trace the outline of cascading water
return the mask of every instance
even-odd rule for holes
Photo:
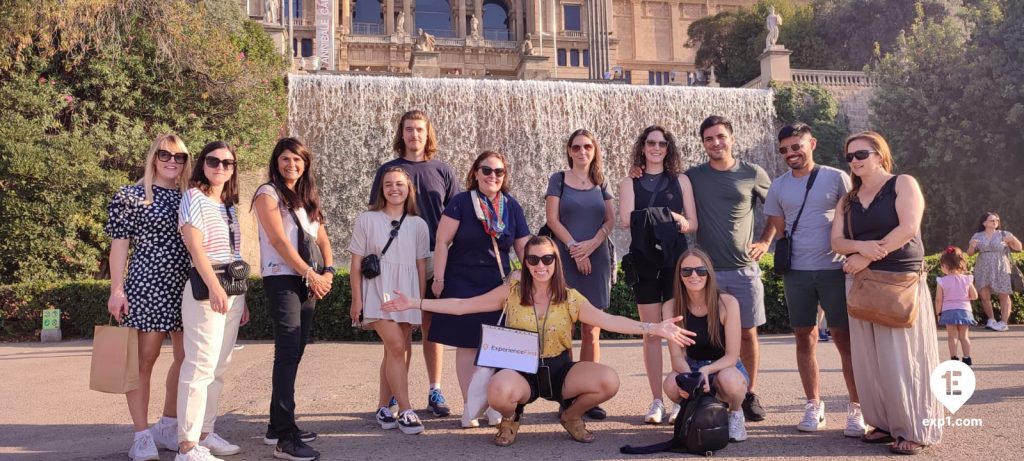
[[[330,75],[290,75],[289,80],[289,133],[303,140],[317,156],[316,170],[333,246],[339,263],[344,262],[354,220],[365,210],[374,173],[381,164],[395,157],[392,145],[398,119],[406,110],[421,109],[429,115],[438,135],[439,157],[450,164],[461,181],[478,152],[488,149],[504,153],[509,160],[511,194],[521,203],[534,233],[544,222],[544,196],[551,173],[567,168],[566,139],[577,128],[587,128],[596,134],[604,158],[605,172],[615,194],[617,182],[626,175],[631,162],[633,142],[646,125],[660,124],[676,135],[683,158],[684,169],[707,160],[697,134],[698,126],[708,115],[723,115],[734,121],[736,157],[760,164],[774,177],[783,167],[775,154],[774,122],[775,114],[770,91],[686,87],[614,85],[592,83],[462,79],[434,79]],[[613,234],[620,256],[628,243],[628,230],[619,229]]]

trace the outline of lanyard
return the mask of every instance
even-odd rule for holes
[[[539,350],[538,355],[541,362],[543,365],[543,349],[544,345],[543,340],[547,322],[551,312],[552,304],[549,299],[548,307],[544,315],[544,319],[543,328],[540,324],[535,301],[533,304],[534,318],[538,331],[538,338]]]

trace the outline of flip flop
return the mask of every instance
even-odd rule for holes
[[[897,437],[897,438],[890,447],[890,451],[895,454],[906,455],[918,455],[924,448],[924,446],[912,441],[907,440],[901,437]],[[900,448],[899,445],[905,442],[911,444],[909,448]]]
[[[861,441],[865,443],[872,444],[890,444],[896,441],[889,432],[877,428],[873,428],[873,429],[867,432],[861,437]],[[881,437],[871,438],[870,436],[877,433],[885,434]]]

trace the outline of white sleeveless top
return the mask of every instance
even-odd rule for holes
[[[278,253],[271,244],[261,224],[258,224],[260,256],[260,273],[262,277],[282,275],[301,275],[292,269]],[[256,191],[256,197],[266,195],[274,200],[278,205],[284,232],[293,248],[298,249],[298,233],[295,221],[281,200],[275,187],[265,183]],[[318,236],[320,222],[310,222],[305,209],[299,208],[295,212],[305,231],[312,236]],[[257,223],[259,218],[257,213]]]

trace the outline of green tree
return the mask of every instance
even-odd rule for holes
[[[1015,199],[1024,183],[1020,175],[1024,168],[1024,136],[1020,127],[1024,121],[1024,68],[1021,44],[1024,40],[1024,0],[981,0],[968,3],[962,15],[931,20],[920,7],[918,16],[906,34],[897,38],[895,50],[881,58],[873,73],[879,84],[872,102],[873,122],[892,144],[897,165],[902,172],[913,174],[919,179],[928,204],[923,226],[927,248],[940,248],[951,243],[965,246],[983,210],[999,211],[1007,228],[1024,225],[1024,204]]]
[[[117,186],[139,178],[146,149],[157,133],[179,133],[194,153],[210,140],[222,139],[237,145],[241,164],[262,166],[284,124],[286,113],[283,73],[286,63],[260,25],[248,20],[235,0],[189,1],[98,0],[70,2],[47,0],[37,2],[5,1],[0,18],[0,38],[6,45],[0,49],[0,233],[6,237],[0,243],[0,283],[67,277],[86,277],[103,272],[103,259],[108,243],[101,229],[106,219],[105,206]]]
[[[781,125],[797,122],[802,122],[810,126],[817,141],[815,156],[815,162],[846,170],[847,166],[841,156],[845,138],[849,135],[848,123],[845,116],[839,112],[839,102],[825,89],[819,86],[807,84],[780,85],[772,84],[777,119]]]

